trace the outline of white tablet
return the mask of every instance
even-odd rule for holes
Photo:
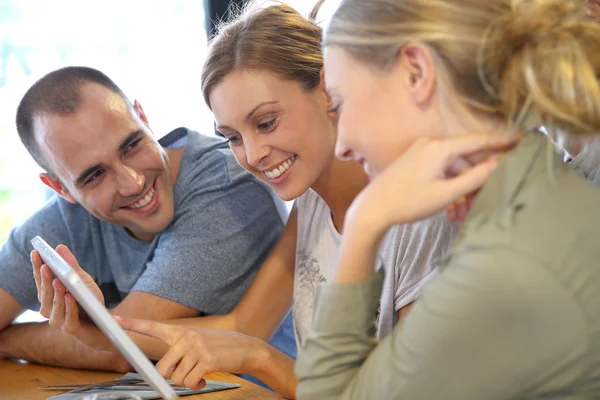
[[[33,247],[37,250],[44,261],[64,284],[69,291],[101,330],[119,350],[134,368],[157,393],[167,400],[172,400],[180,398],[167,381],[163,378],[150,361],[114,319],[107,309],[103,306],[66,261],[50,246],[41,238],[41,237],[37,236],[31,240]]]

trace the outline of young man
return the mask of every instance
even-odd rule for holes
[[[45,171],[39,177],[58,195],[13,232],[0,251],[0,356],[69,367],[124,371],[130,368],[125,360],[115,352],[95,350],[47,323],[10,324],[24,308],[37,309],[42,304],[41,314],[51,318],[52,304],[57,283],[36,252],[31,253],[30,239],[39,234],[51,245],[66,244],[57,251],[74,262],[75,257],[112,312],[125,316],[157,320],[185,319],[202,315],[223,314],[233,310],[283,229],[284,207],[266,186],[239,167],[223,140],[180,128],[158,141],[153,137],[146,115],[137,101],[131,104],[121,90],[104,74],[91,68],[67,67],[48,74],[30,88],[21,101],[17,113],[17,128],[22,141],[32,156]],[[283,338],[281,347],[294,353],[295,344],[291,328],[287,327],[288,336]]]

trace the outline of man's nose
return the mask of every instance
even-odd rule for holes
[[[143,190],[145,183],[145,176],[129,166],[123,165],[123,166],[117,175],[117,181],[119,185],[119,191],[121,195],[125,196],[129,196],[139,194]]]

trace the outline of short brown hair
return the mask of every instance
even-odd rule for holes
[[[119,95],[129,104],[129,101],[120,88],[106,75],[100,71],[89,67],[79,66],[69,66],[50,72],[36,82],[25,94],[18,105],[16,119],[17,131],[22,142],[30,154],[40,167],[50,174],[55,175],[48,163],[42,155],[36,140],[33,125],[34,118],[42,113],[55,114],[70,114],[76,112],[81,102],[81,86],[86,83],[96,83]]]

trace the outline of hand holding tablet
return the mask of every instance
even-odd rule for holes
[[[171,386],[158,372],[149,360],[119,325],[105,307],[99,298],[98,293],[94,293],[86,282],[89,275],[80,276],[59,254],[40,237],[36,236],[31,242],[34,248],[38,251],[41,258],[86,312],[96,325],[110,340],[143,378],[165,399],[169,400],[179,398]],[[36,277],[36,282],[40,282],[43,278],[44,271],[40,270],[40,275]],[[70,297],[67,293],[64,300],[68,303]],[[53,285],[59,290],[64,289],[58,285]]]

